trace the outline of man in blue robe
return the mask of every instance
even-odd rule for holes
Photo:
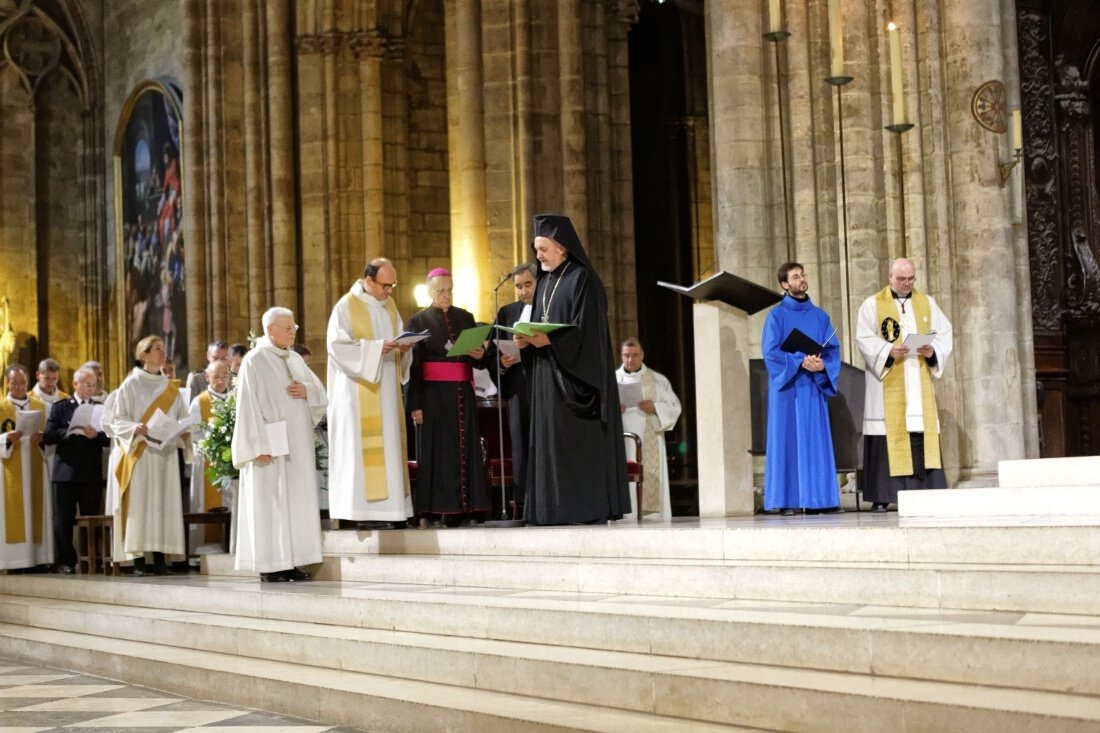
[[[826,398],[835,397],[840,369],[839,344],[827,313],[812,303],[807,293],[808,285],[802,264],[787,262],[778,269],[778,281],[787,295],[767,316],[762,336],[762,351],[769,375],[768,412],[765,475],[765,510],[779,509],[783,516],[794,515],[797,509],[817,510],[839,508],[839,492]],[[795,328],[824,348],[818,357],[799,350],[789,353],[781,347]]]

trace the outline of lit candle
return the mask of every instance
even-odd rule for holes
[[[1012,139],[1013,149],[1017,151],[1022,150],[1023,145],[1022,124],[1021,110],[1017,109],[1012,111]]]
[[[774,33],[782,30],[782,24],[780,0],[769,0],[769,32]]]
[[[890,53],[891,86],[893,106],[893,125],[907,124],[902,76],[902,60],[900,34],[898,26],[891,21],[887,27],[889,39]]]
[[[828,17],[830,40],[831,62],[830,77],[844,77],[843,29],[843,25],[840,7],[840,0],[828,0]]]

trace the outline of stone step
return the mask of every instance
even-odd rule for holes
[[[973,488],[898,492],[898,513],[901,518],[969,519],[997,516],[1001,517],[1076,518],[1083,522],[1095,523],[1100,516],[1100,485],[1071,485],[1067,486]]]
[[[646,697],[656,684],[655,675],[688,675],[675,684],[686,693],[708,669],[716,675],[732,663],[811,668],[816,670],[1095,695],[1100,695],[1094,661],[1100,656],[1100,615],[1074,618],[978,613],[931,614],[921,609],[859,608],[806,603],[775,607],[725,604],[669,605],[661,599],[582,597],[571,600],[524,595],[502,596],[471,589],[386,590],[364,585],[316,583],[277,591],[253,582],[170,580],[163,581],[30,579],[26,576],[4,587],[0,611],[2,622],[220,652],[459,685],[481,686],[533,696],[560,695],[565,699],[599,705],[605,678],[639,711],[651,711]]]
[[[630,711],[332,668],[327,659],[320,665],[294,664],[245,656],[245,650],[222,653],[0,623],[7,656],[89,672],[166,689],[171,692],[378,731],[467,730],[577,730],[610,731],[720,730],[723,725],[753,726],[786,731],[995,730],[999,733],[1040,730],[1089,731],[1100,725],[1100,698],[1024,690],[743,664],[710,665],[681,661],[678,669],[649,656],[652,683],[639,703],[652,707],[652,713]],[[621,704],[630,693],[621,689],[618,675],[607,675],[592,696]],[[561,687],[565,695],[578,687],[570,681],[539,677],[530,683]],[[498,685],[531,673],[526,668],[503,669]]]
[[[1100,517],[1092,518],[1090,526],[927,526],[924,522],[899,527],[897,515],[849,515],[745,518],[743,526],[726,526],[726,520],[698,520],[699,526],[653,525],[495,529],[477,528],[411,530],[332,530],[323,533],[325,555],[404,555],[541,557],[798,561],[819,562],[865,560],[876,562],[1073,565],[1100,565]]]
[[[1100,456],[1081,456],[1056,458],[1013,460],[1003,460],[998,462],[998,483],[1001,488],[1034,488],[1082,486],[1100,490]]]
[[[310,665],[292,664],[206,651],[5,624],[0,624],[0,635],[5,639],[5,657],[89,673],[200,699],[250,707],[362,730],[404,732],[436,730],[471,731],[576,731],[673,733],[687,730],[710,731],[730,730],[726,726],[661,714],[648,714],[575,703],[537,699],[505,693],[416,681]]]
[[[678,597],[786,601],[811,600],[828,603],[1077,614],[1094,613],[1100,593],[1100,565],[999,565],[910,563],[683,560],[525,556],[339,555],[327,557],[314,573],[320,580],[478,587],[504,589]],[[236,573],[229,555],[206,555],[202,561],[205,574],[254,578],[253,574]]]

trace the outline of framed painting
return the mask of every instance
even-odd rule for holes
[[[144,336],[157,335],[164,341],[167,356],[175,362],[180,374],[184,374],[187,356],[185,265],[186,234],[183,229],[182,100],[178,86],[166,81],[148,81],[139,85],[131,94],[123,107],[116,136],[114,156],[115,217],[117,281],[121,287],[119,310],[119,332],[125,335],[126,349],[122,358],[123,367],[130,363],[134,346]]]

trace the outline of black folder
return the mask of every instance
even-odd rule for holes
[[[822,353],[824,346],[820,344],[800,330],[795,327],[781,345],[780,349],[789,354],[800,353],[817,356]]]

